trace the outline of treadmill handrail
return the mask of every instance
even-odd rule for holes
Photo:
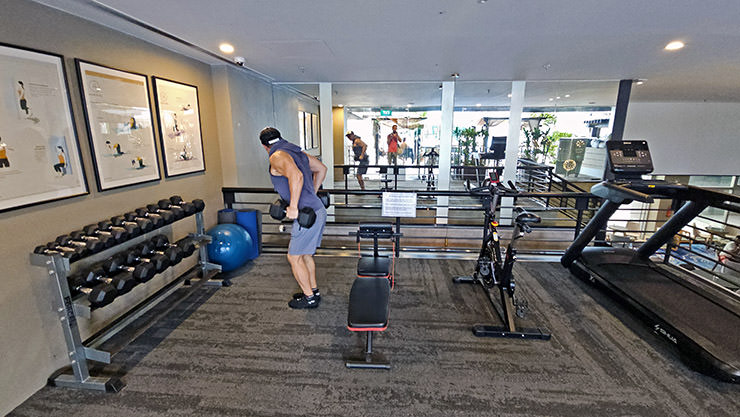
[[[607,199],[616,203],[620,203],[626,200],[633,200],[651,204],[654,200],[653,197],[649,195],[612,182],[604,181],[593,186],[591,190],[591,193],[600,197]]]

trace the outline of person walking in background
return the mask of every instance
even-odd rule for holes
[[[388,150],[387,152],[389,165],[396,165],[397,161],[398,149],[400,141],[400,138],[397,132],[397,125],[392,125],[392,131],[387,137]]]
[[[359,163],[356,176],[361,189],[365,191],[365,185],[363,177],[362,177],[367,171],[369,163],[369,159],[366,152],[367,146],[361,138],[353,133],[353,131],[349,131],[346,136],[352,143],[352,151],[354,155],[354,160]]]
[[[401,144],[400,142],[398,153],[401,157],[403,161],[404,164],[409,155],[408,154],[409,148],[406,142],[406,138],[403,138]]]

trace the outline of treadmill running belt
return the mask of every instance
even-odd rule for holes
[[[735,367],[740,367],[740,316],[665,276],[660,272],[645,266],[621,264],[588,265],[594,272],[631,297],[637,302],[692,339],[718,358]]]

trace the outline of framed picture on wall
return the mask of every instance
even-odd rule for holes
[[[95,166],[96,179],[99,191],[109,190],[130,185],[159,180],[160,175],[149,96],[147,76],[123,71],[76,59],[92,155]]]
[[[160,132],[160,139],[166,177],[205,171],[201,124],[200,120],[198,94],[198,87],[153,76],[153,81],[158,121]]]
[[[70,105],[70,99],[62,56],[0,43],[0,140],[0,211],[8,210],[45,202],[87,194],[88,190]]]

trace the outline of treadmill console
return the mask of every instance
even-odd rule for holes
[[[610,170],[615,174],[626,174],[630,176],[637,176],[647,174],[653,172],[653,165],[649,149],[646,141],[607,141],[606,144],[608,154]]]

